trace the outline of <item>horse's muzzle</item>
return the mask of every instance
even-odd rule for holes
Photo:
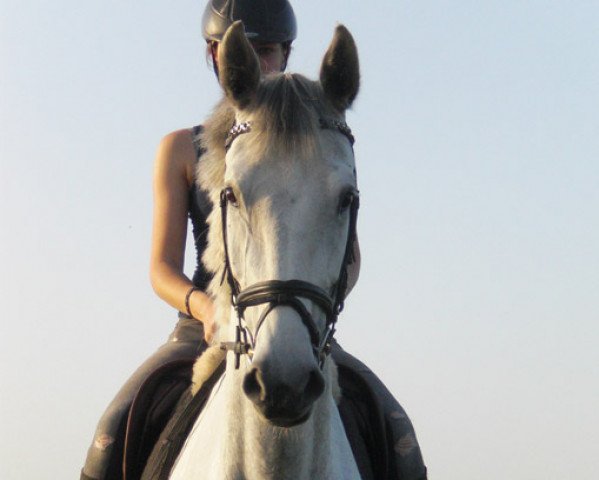
[[[322,374],[319,369],[315,368],[307,372],[304,381],[299,381],[294,386],[278,380],[269,379],[268,375],[264,375],[261,369],[255,366],[246,375],[243,382],[243,390],[263,417],[276,426],[289,428],[303,423],[309,418],[314,402],[323,393],[325,384]]]

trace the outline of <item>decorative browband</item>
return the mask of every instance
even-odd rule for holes
[[[337,130],[349,140],[351,146],[354,147],[355,139],[350,128],[345,121],[333,119],[326,119],[321,117],[319,121],[321,129]],[[250,132],[252,129],[252,121],[248,121],[238,124],[234,124],[229,131],[225,141],[225,149],[228,150],[235,139],[240,135]]]
[[[228,133],[225,143],[225,149],[228,150],[235,139],[240,135],[251,131],[251,123],[250,121],[239,124],[234,124]]]

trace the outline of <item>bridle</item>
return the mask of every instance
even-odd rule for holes
[[[242,290],[232,272],[227,239],[227,216],[228,204],[227,187],[221,191],[220,198],[221,219],[225,261],[221,285],[226,277],[231,293],[231,304],[236,311],[238,322],[236,329],[235,342],[221,342],[221,349],[235,353],[235,369],[239,368],[241,354],[247,354],[251,361],[260,329],[269,314],[279,306],[291,307],[297,312],[302,322],[308,331],[314,355],[321,369],[330,350],[339,314],[343,310],[348,278],[347,266],[352,262],[359,202],[358,190],[356,191],[349,209],[349,221],[347,238],[344,255],[337,281],[332,287],[331,294],[315,284],[301,280],[271,280],[256,283]],[[300,298],[308,299],[320,307],[326,316],[326,329],[322,337],[312,316]],[[353,149],[354,138],[350,129],[345,122],[338,120],[328,120],[320,118],[320,128],[337,130],[348,138]],[[246,308],[267,304],[259,319],[254,334],[245,325],[244,315]],[[235,124],[229,132],[225,145],[227,151],[235,137],[251,131],[251,121],[240,124]]]

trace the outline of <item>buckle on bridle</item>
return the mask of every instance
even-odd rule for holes
[[[252,348],[248,341],[247,330],[243,327],[237,324],[236,328],[235,341],[233,342],[221,342],[220,349],[224,351],[232,351],[235,356],[235,368],[239,369],[240,365],[240,361],[241,355],[246,354],[251,358],[251,354]]]

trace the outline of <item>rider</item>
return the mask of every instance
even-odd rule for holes
[[[202,352],[214,334],[213,305],[209,296],[204,292],[210,279],[200,260],[205,247],[207,230],[206,219],[212,207],[208,198],[195,184],[196,163],[202,158],[199,143],[201,126],[174,131],[165,136],[159,144],[154,167],[154,204],[150,275],[153,288],[162,299],[179,311],[177,325],[165,343],[139,367],[120,390],[100,419],[81,474],[81,480],[106,479],[113,478],[114,456],[119,454],[113,448],[122,429],[133,398],[146,378],[159,367],[171,361],[196,356]],[[288,0],[209,0],[202,19],[203,33],[216,75],[218,78],[218,46],[227,28],[236,20],[242,20],[248,37],[259,59],[263,75],[285,70],[297,29],[295,15]],[[411,424],[399,406],[369,369],[335,345],[333,355],[336,360],[347,364],[366,378],[372,391],[379,396],[392,421],[397,455],[404,454],[397,466],[407,473],[400,478],[420,479],[425,471]],[[183,272],[184,257],[188,218],[191,219],[197,255],[197,268],[191,281]],[[349,289],[356,283],[359,267],[359,254],[349,270]]]

